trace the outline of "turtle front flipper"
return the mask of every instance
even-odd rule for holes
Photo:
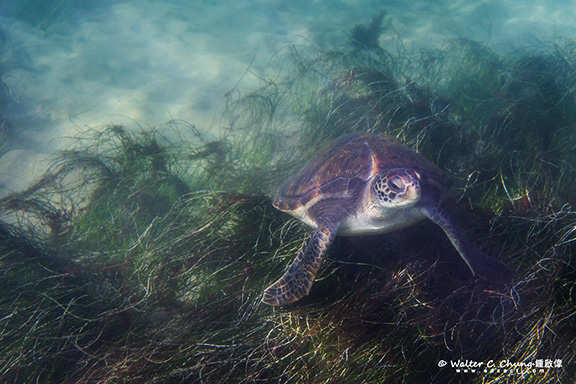
[[[443,229],[449,239],[462,258],[466,263],[473,274],[485,280],[501,283],[508,281],[511,277],[512,273],[506,265],[488,256],[477,249],[465,238],[453,223],[449,215],[437,206],[431,205],[422,208],[423,214]]]
[[[327,250],[334,238],[339,226],[335,225],[333,226],[322,226],[312,232],[303,245],[295,259],[281,278],[265,290],[262,300],[265,304],[276,306],[292,303],[300,299],[308,294],[318,271],[319,270],[326,255]]]

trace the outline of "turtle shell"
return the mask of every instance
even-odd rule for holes
[[[446,190],[450,185],[450,181],[443,171],[408,147],[399,143],[396,139],[385,136],[378,136],[367,134],[353,134],[342,137],[324,153],[313,159],[294,177],[281,187],[274,201],[274,206],[280,210],[292,213],[298,212],[297,216],[303,216],[305,210],[320,200],[329,199],[350,199],[359,196],[364,190],[366,183],[379,173],[387,169],[406,168],[418,171],[423,195],[439,201]]]

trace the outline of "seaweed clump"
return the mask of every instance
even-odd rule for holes
[[[64,151],[48,173],[27,190],[7,196],[0,201],[4,223],[1,229],[2,264],[6,271],[0,278],[3,358],[0,367],[0,377],[10,382],[105,382],[111,379],[144,381],[155,375],[160,363],[169,368],[161,375],[168,381],[180,382],[205,373],[196,370],[196,363],[185,369],[188,359],[212,359],[214,348],[225,353],[249,353],[255,335],[248,333],[244,342],[237,337],[249,326],[263,327],[253,308],[261,291],[260,283],[269,274],[262,259],[282,247],[278,238],[282,224],[267,198],[258,192],[260,186],[250,172],[257,172],[261,180],[268,180],[262,170],[246,170],[243,163],[229,157],[231,152],[251,154],[252,148],[248,144],[231,148],[224,140],[208,140],[192,126],[171,122],[164,130],[172,133],[178,125],[178,143],[172,143],[157,131],[135,134],[120,126],[111,126],[78,138],[75,147]],[[213,375],[234,375],[239,371],[215,365]],[[185,339],[187,354],[176,354],[175,349],[183,348]],[[241,177],[250,178],[250,184],[235,183]],[[246,344],[243,349],[232,348],[233,343]],[[233,191],[226,188],[234,182],[238,188]],[[259,157],[271,161],[261,150]],[[190,142],[181,135],[188,131]],[[232,347],[216,346],[228,342]]]
[[[365,24],[357,24],[350,30],[350,41],[353,46],[358,49],[375,50],[380,48],[379,42],[379,38],[383,31],[382,24],[383,20],[386,15],[384,10],[377,15],[373,17],[369,23]]]
[[[391,54],[383,50],[292,51],[293,72],[282,81],[268,82],[260,90],[230,102],[226,115],[230,120],[217,137],[177,121],[139,134],[123,126],[111,126],[77,139],[76,146],[64,151],[47,174],[29,189],[1,198],[0,248],[4,273],[0,277],[0,377],[7,382],[137,382],[447,382],[451,381],[568,382],[574,377],[576,338],[574,194],[576,180],[573,45],[542,47],[541,51],[503,56],[476,42],[462,39],[450,42],[437,51]],[[479,230],[470,235],[478,247],[512,266],[516,280],[506,288],[472,280],[453,249],[435,226],[427,222],[383,237],[337,238],[311,295],[290,307],[275,309],[260,304],[261,294],[296,253],[309,229],[274,209],[270,198],[276,186],[320,148],[342,134],[365,131],[396,136],[455,176],[455,189],[445,204],[463,228]],[[547,364],[540,370],[489,371],[466,375],[438,361],[465,360]]]

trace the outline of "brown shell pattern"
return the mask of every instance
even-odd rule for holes
[[[274,202],[275,207],[284,211],[292,211],[308,204],[317,198],[332,197],[337,196],[342,197],[351,196],[362,189],[367,181],[385,169],[405,168],[414,169],[420,173],[423,193],[437,193],[439,198],[450,185],[450,181],[443,171],[408,147],[401,144],[395,139],[387,136],[377,136],[369,134],[351,134],[343,137],[324,153],[313,159],[292,179],[283,186],[279,191]]]

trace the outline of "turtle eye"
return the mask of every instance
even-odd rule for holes
[[[394,192],[398,193],[404,190],[405,184],[401,177],[397,176],[396,176],[389,180],[388,187]]]

